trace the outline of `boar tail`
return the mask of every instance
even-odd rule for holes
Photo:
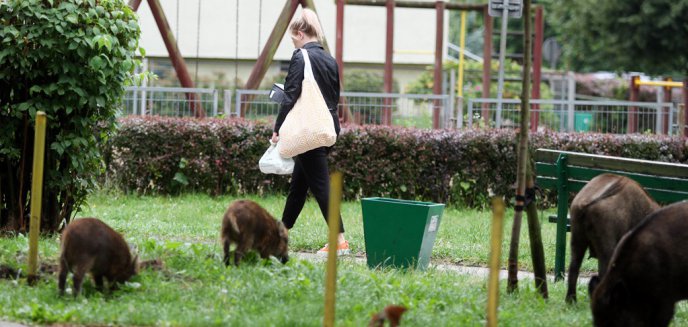
[[[239,228],[236,222],[236,218],[234,214],[232,213],[228,213],[226,217],[225,222],[226,222],[223,227],[223,235],[229,235],[230,230],[232,234],[239,234],[240,232]]]

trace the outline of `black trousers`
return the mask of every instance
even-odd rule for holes
[[[291,179],[290,187],[286,203],[282,217],[282,220],[286,228],[291,229],[294,225],[305,203],[309,188],[317,201],[321,211],[326,221],[328,216],[330,183],[329,176],[327,156],[329,151],[327,147],[320,147],[294,157],[295,164]],[[344,229],[340,212],[339,227],[340,234],[344,232]]]

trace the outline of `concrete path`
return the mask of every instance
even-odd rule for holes
[[[0,327],[27,327],[27,326],[15,323],[3,321],[0,321]]]
[[[431,263],[428,269],[435,269],[443,271],[448,271],[455,272],[458,274],[472,275],[487,278],[489,275],[489,268],[459,265],[453,264],[437,264]],[[291,254],[300,259],[311,261],[325,261],[326,257],[312,253],[304,252],[299,252]],[[349,260],[364,265],[366,264],[366,259],[362,256],[344,256],[342,260]],[[519,271],[518,275],[520,279],[526,278],[527,279],[534,279],[534,275],[532,272],[524,271]],[[500,270],[500,279],[506,279],[508,275],[508,270]],[[580,276],[579,279],[579,283],[588,283],[589,278]],[[549,283],[554,280],[554,275],[547,275]]]

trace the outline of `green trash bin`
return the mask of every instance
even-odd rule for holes
[[[417,268],[423,270],[427,268],[445,204],[374,197],[362,199],[362,209],[365,245],[368,266],[372,268],[389,266],[399,268]]]
[[[593,115],[592,113],[584,112],[577,112],[579,113],[575,113],[574,122],[574,130],[577,132],[587,132],[591,130],[592,121],[593,119]]]

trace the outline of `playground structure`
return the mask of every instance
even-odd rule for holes
[[[344,77],[343,46],[344,20],[345,5],[370,6],[386,6],[386,43],[384,71],[384,93],[392,93],[393,69],[394,8],[434,9],[436,13],[436,36],[433,95],[442,95],[442,65],[444,22],[444,14],[446,10],[474,11],[482,13],[485,27],[484,34],[484,53],[483,68],[482,98],[490,98],[490,71],[491,67],[493,26],[492,19],[487,13],[487,4],[471,4],[449,3],[442,1],[429,2],[385,0],[336,0],[337,7],[336,20],[336,46],[335,57],[338,63],[341,77]],[[256,62],[244,87],[247,91],[257,89],[271,64],[276,51],[299,5],[316,11],[313,0],[287,0]],[[194,82],[191,78],[159,0],[147,0],[175,71],[183,88],[195,88]],[[543,29],[542,7],[535,7],[535,37],[532,99],[540,99],[540,76],[542,56],[541,50]],[[205,113],[197,94],[189,92],[185,95],[190,104],[190,108],[194,117],[204,117]],[[391,98],[384,102],[381,124],[391,124]],[[433,111],[433,128],[440,128],[440,103],[436,102]],[[135,12],[143,0],[130,0],[129,5]],[[343,106],[345,110],[340,111],[340,116],[344,122],[349,120],[347,107]],[[532,116],[532,126],[537,126],[538,114]],[[245,117],[247,106],[241,106],[240,116]],[[328,43],[324,39],[323,46],[329,51]],[[459,90],[463,79],[459,78]],[[342,103],[346,103],[346,99],[342,98]]]
[[[671,78],[667,78],[663,81],[641,81],[639,76],[635,75],[630,78],[630,102],[638,101],[641,86],[650,86],[657,87],[664,92],[662,101],[669,103],[671,100],[671,92],[672,88],[682,88],[683,92],[683,110],[679,110],[678,120],[677,124],[678,128],[678,134],[688,138],[688,115],[685,114],[685,108],[688,108],[688,78],[682,82],[676,82],[671,80]],[[628,113],[628,129],[629,133],[633,133],[637,132],[638,121],[637,120],[637,108],[631,108]],[[662,127],[662,133],[667,135],[670,124],[668,112],[669,108],[664,108],[665,114],[663,114]]]

